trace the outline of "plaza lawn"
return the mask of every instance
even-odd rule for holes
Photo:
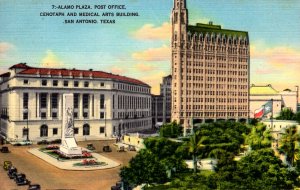
[[[53,150],[48,150],[45,148],[41,148],[38,150],[56,159],[63,160],[61,161],[66,160],[75,160],[88,159],[86,158],[92,159],[93,157],[94,156],[88,157],[83,157],[85,156],[80,157],[80,156],[72,158],[61,157],[58,153]]]
[[[93,164],[87,164],[89,165],[84,164],[81,162],[73,164],[74,166],[83,167],[87,167],[100,166],[104,166],[108,164],[104,162],[96,162]]]

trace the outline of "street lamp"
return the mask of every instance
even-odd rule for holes
[[[121,124],[120,128],[121,134],[119,135],[123,135],[123,120],[121,118],[121,122],[120,120]]]
[[[26,116],[27,121],[26,119],[27,123],[27,129],[26,127],[27,132],[27,136],[26,140],[29,141],[29,130],[28,126],[29,118],[29,112],[28,108],[27,108],[23,110],[23,113],[27,113],[27,118]]]

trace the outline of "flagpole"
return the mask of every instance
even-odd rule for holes
[[[271,127],[273,131],[273,99],[271,99],[272,108],[271,115]]]

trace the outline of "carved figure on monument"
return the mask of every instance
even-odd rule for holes
[[[82,151],[80,147],[77,146],[77,143],[74,137],[74,128],[73,109],[73,94],[63,94],[63,109],[62,128],[62,143],[60,147],[60,151],[67,155],[82,155]]]
[[[68,107],[66,111],[66,115],[67,117],[65,127],[65,137],[72,137],[74,136],[73,121],[73,112],[72,108]]]

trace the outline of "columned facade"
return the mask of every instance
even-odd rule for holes
[[[56,69],[33,68],[23,64],[18,64],[11,67],[9,72],[4,74],[0,75],[1,79],[1,133],[11,140],[20,140],[25,138],[24,129],[29,129],[29,136],[30,140],[55,139],[61,138],[62,107],[63,103],[62,95],[66,93],[70,93],[74,94],[74,116],[75,138],[79,140],[103,138],[118,136],[131,132],[136,132],[151,128],[151,100],[150,87],[146,84],[138,80],[133,79],[99,71],[91,71]],[[123,130],[118,130],[120,125]]]

